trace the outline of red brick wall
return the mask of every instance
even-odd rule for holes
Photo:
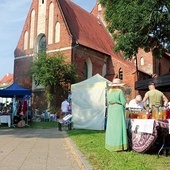
[[[107,25],[106,21],[105,23],[104,15],[105,9],[103,6],[102,8],[99,12],[98,9],[98,4],[100,3],[96,3],[96,4],[92,11],[91,10],[91,14],[93,14],[93,15],[101,20],[106,27]]]
[[[137,57],[138,69],[140,69],[140,70],[145,72],[146,73],[150,75],[154,73],[153,66],[153,58],[151,52],[146,53],[144,50],[140,49],[138,52]],[[140,59],[141,59],[142,56],[144,60],[144,65],[141,65]]]
[[[108,56],[101,53],[85,47],[81,46],[77,46],[76,48],[73,48],[73,53],[72,60],[76,67],[78,75],[79,75],[79,81],[85,80],[84,79],[83,72],[83,68],[87,58],[89,58],[91,60],[92,64],[92,76],[98,73],[98,74],[102,75],[102,72],[103,66],[105,63],[106,59]]]
[[[25,87],[26,88],[32,88],[32,78],[30,72],[30,68],[32,61],[32,57],[26,57],[28,58],[24,58],[16,60],[15,59],[14,66],[14,72],[15,78],[14,76],[14,81],[18,82],[18,84]]]
[[[114,56],[108,58],[107,63],[107,77],[105,77],[111,81],[116,77],[120,78],[119,75],[119,70],[122,69],[123,73],[123,78],[122,82],[126,84],[125,88],[126,90],[127,97],[127,101],[131,100],[130,99],[135,97],[137,93],[139,92],[135,91],[135,81],[137,80],[136,71],[135,73],[136,69],[135,66],[132,65],[131,62],[122,59],[122,57],[117,53],[116,53],[112,55]]]
[[[38,92],[34,92],[32,95],[32,100],[33,98],[32,102],[33,110],[38,109],[40,109],[42,112],[42,110],[46,110],[47,109],[47,105],[46,98],[44,91],[36,91]]]
[[[158,76],[161,75],[168,73],[170,70],[170,56],[166,55],[164,55],[162,59],[155,59],[154,57],[154,74],[155,72]]]

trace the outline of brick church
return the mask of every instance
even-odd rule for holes
[[[134,97],[138,92],[135,88],[135,82],[140,79],[145,79],[150,77],[153,73],[157,73],[159,75],[167,73],[169,70],[170,57],[168,55],[162,59],[162,61],[154,59],[150,53],[146,53],[140,50],[137,59],[130,61],[124,60],[120,53],[116,53],[113,51],[114,43],[109,33],[106,28],[106,24],[104,21],[103,9],[97,1],[91,13],[88,12],[77,5],[70,0],[33,0],[29,11],[14,54],[14,80],[24,87],[31,88],[33,92],[33,103],[37,103],[38,101],[42,101],[43,91],[42,87],[35,87],[31,76],[29,73],[30,67],[37,53],[44,47],[47,53],[62,52],[67,58],[67,60],[75,64],[80,81],[87,79],[98,73],[107,79],[112,81],[115,77],[119,77],[126,85],[125,90],[128,100]]]

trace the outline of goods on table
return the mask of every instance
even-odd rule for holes
[[[154,119],[159,120],[157,119],[161,120],[170,119],[170,108],[160,107],[153,107],[151,111],[151,109],[144,110],[146,109],[140,110],[142,109],[130,108],[126,109],[126,118],[139,119]]]
[[[142,119],[142,115],[143,117],[145,115],[144,111],[146,110],[143,110],[135,108],[128,108],[126,111],[126,118],[135,118]]]

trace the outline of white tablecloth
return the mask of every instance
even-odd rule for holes
[[[12,126],[11,125],[11,119],[10,115],[2,115],[4,116],[0,116],[0,126],[2,122],[3,123],[8,123],[8,127]]]
[[[138,130],[136,131],[144,133],[148,133],[152,134],[153,133],[154,119],[132,119],[131,121],[132,127],[132,131]]]
[[[132,131],[136,131],[137,130],[139,132],[145,133],[149,133],[152,134],[153,132],[154,120],[156,119],[132,119],[126,118],[126,125],[128,130],[128,126],[130,122],[131,128]]]

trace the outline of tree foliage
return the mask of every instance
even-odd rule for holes
[[[105,8],[105,18],[108,23],[108,28],[114,39],[116,43],[114,47],[115,51],[122,51],[125,58],[130,58],[138,53],[138,48],[143,48],[147,52],[151,51],[154,57],[160,58],[164,52],[170,52],[170,1],[168,0],[100,0],[100,2]]]
[[[33,63],[31,71],[35,82],[36,82],[36,85],[43,85],[48,93],[47,94],[47,99],[50,100],[51,100],[54,93],[56,89],[60,89],[66,86],[64,85],[67,84],[71,84],[77,82],[77,73],[74,65],[68,62],[66,62],[65,57],[62,53],[58,53],[60,52],[54,54],[48,55],[44,52],[43,52],[39,54],[37,58]]]

